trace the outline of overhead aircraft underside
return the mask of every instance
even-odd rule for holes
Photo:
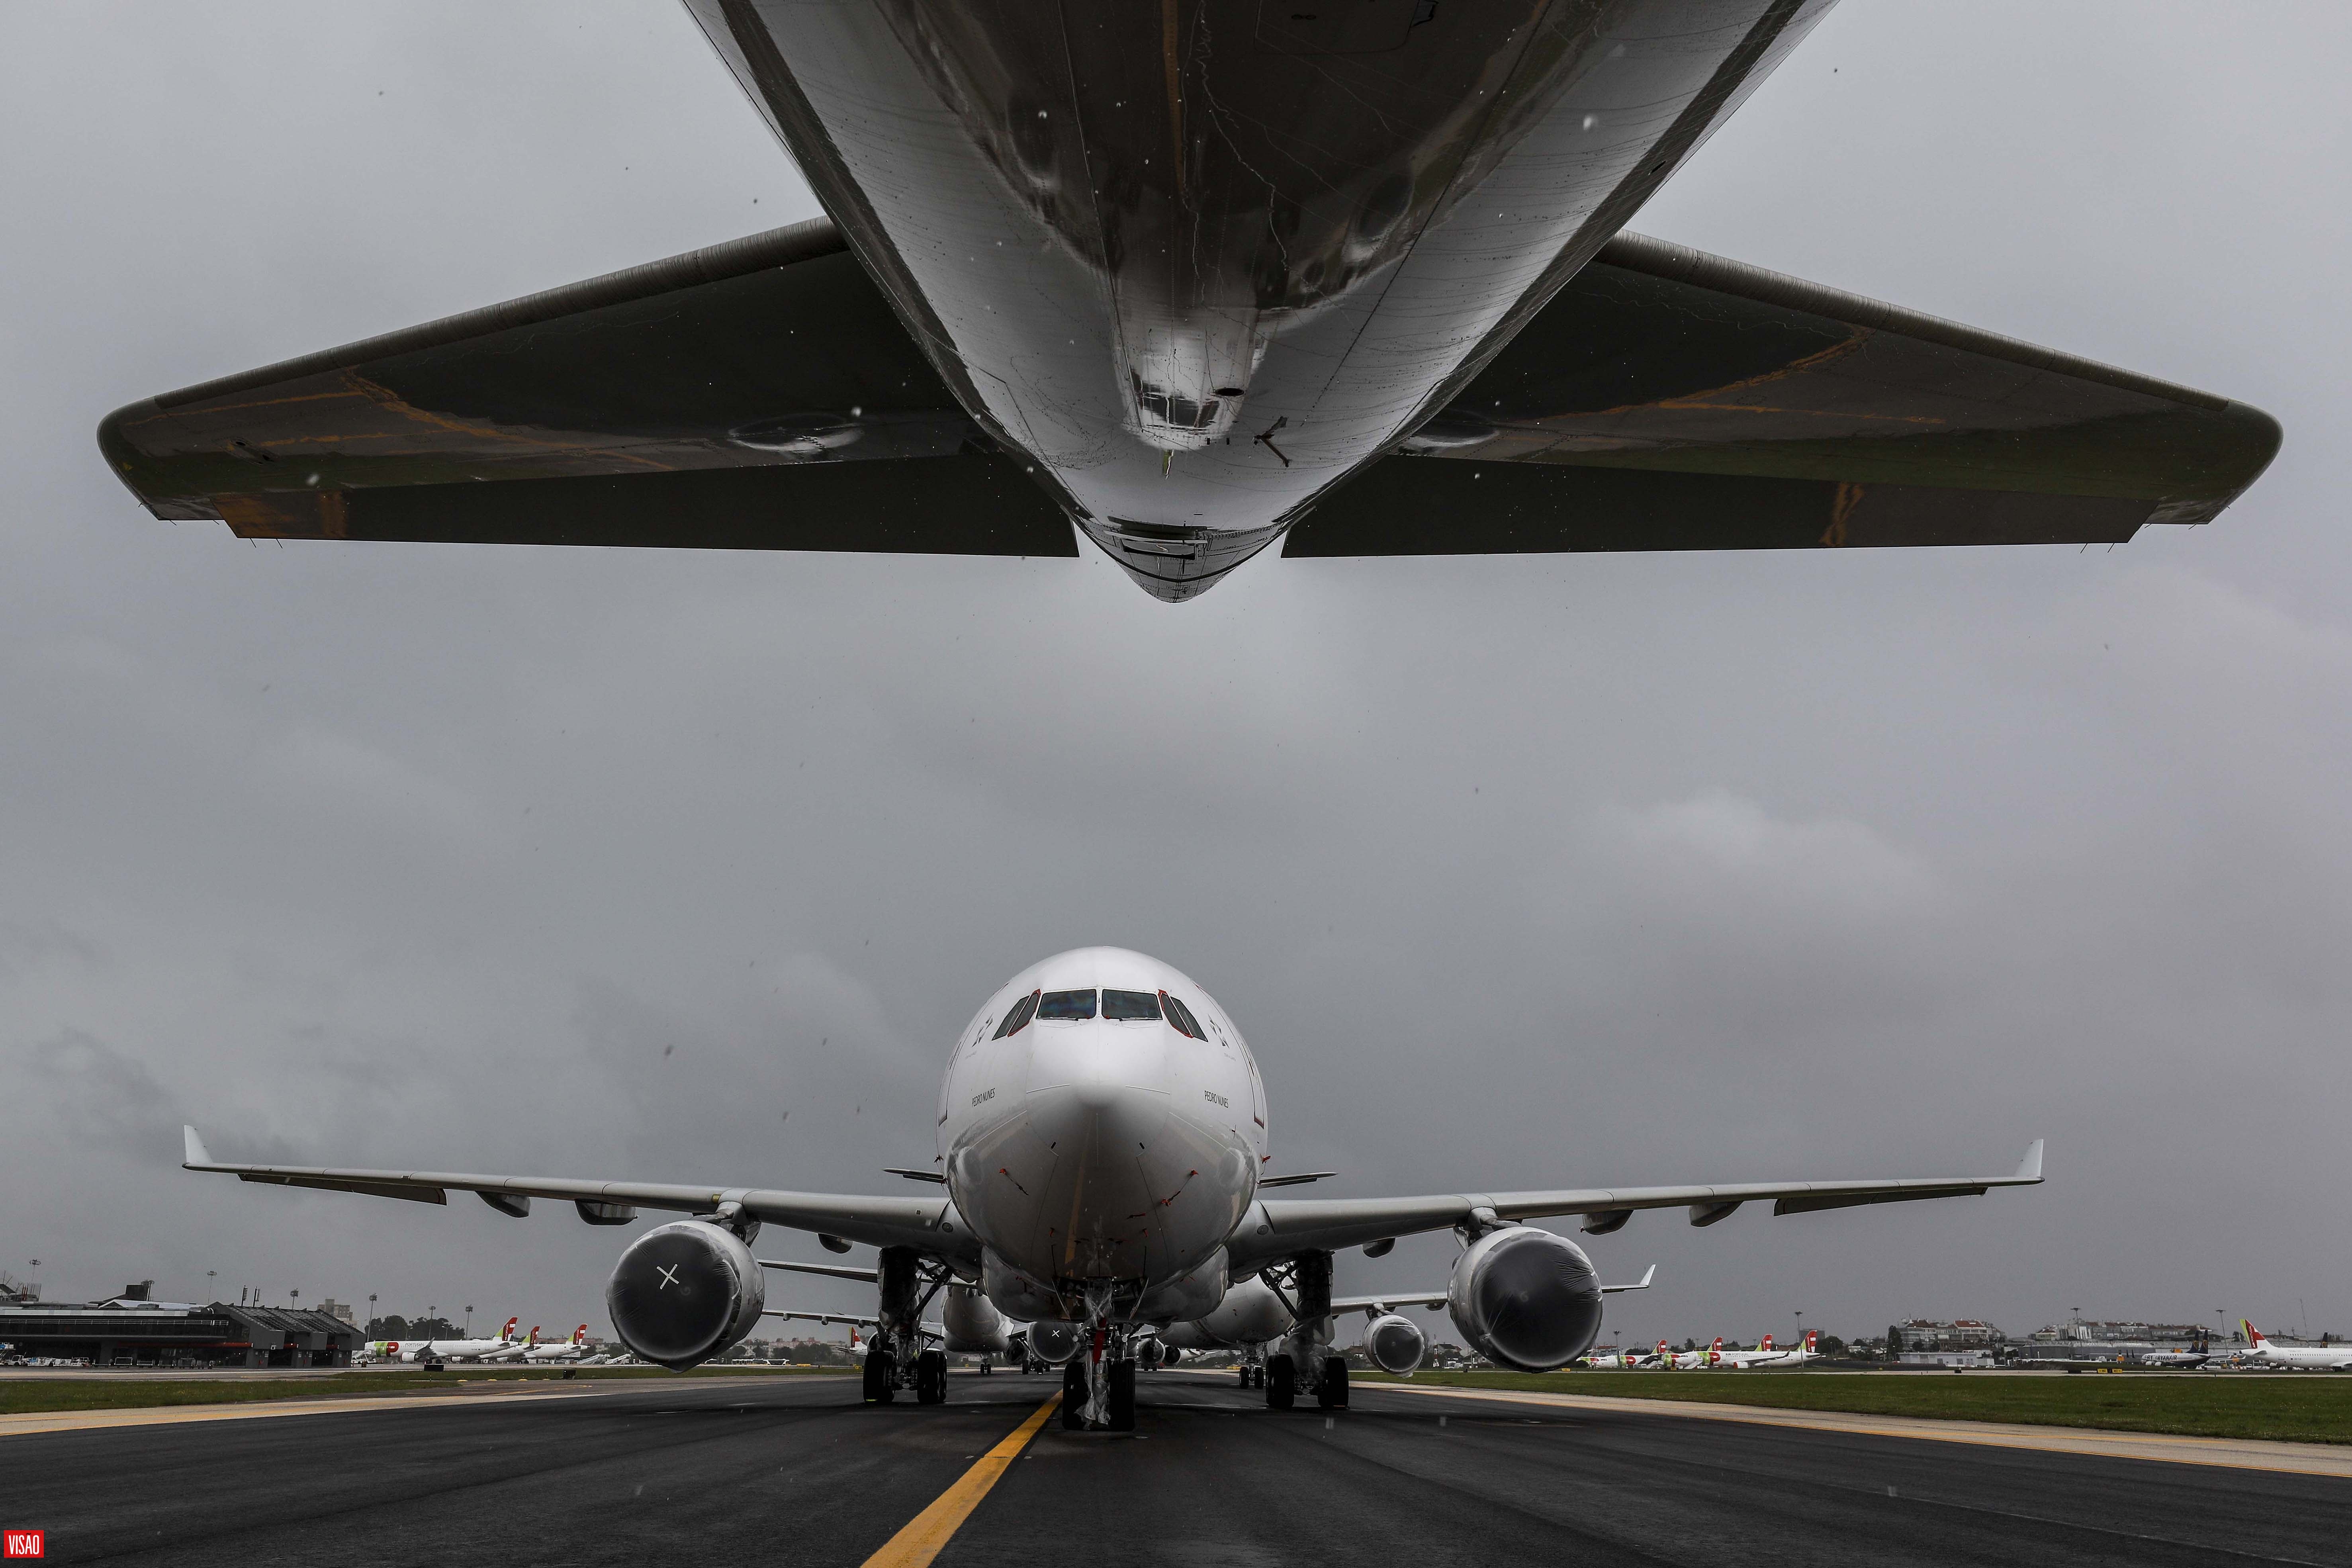
[[[223,519],[240,536],[1072,556],[1082,531],[1159,598],[1185,600],[1276,539],[1289,556],[2123,542],[2145,523],[2208,521],[2259,475],[2279,443],[2275,422],[2241,404],[1620,231],[1622,224],[1818,19],[1821,0],[1598,0],[1496,5],[1380,0],[1315,11],[1234,0],[1074,7],[1042,0],[932,6],[904,1],[688,0],[689,9],[798,162],[830,216],[146,400],[109,416],[100,440],[117,472],[157,517]]]

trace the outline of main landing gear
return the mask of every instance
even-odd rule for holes
[[[1261,1374],[1269,1409],[1281,1410],[1294,1409],[1301,1387],[1296,1361],[1288,1352],[1270,1355]],[[1346,1409],[1349,1405],[1349,1366],[1343,1355],[1324,1357],[1310,1388],[1319,1409]],[[1244,1369],[1245,1387],[1248,1369]]]
[[[947,1396],[947,1369],[945,1353],[939,1350],[926,1350],[917,1359],[915,1384],[918,1404],[937,1405],[945,1403]]]
[[[894,1359],[888,1351],[877,1344],[870,1349],[864,1363],[863,1379],[863,1398],[866,1403],[887,1405],[893,1402],[895,1396]]]

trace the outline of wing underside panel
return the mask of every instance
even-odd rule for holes
[[[1391,456],[1336,489],[1290,531],[1284,553],[1312,556],[1546,552],[2121,542],[2145,523],[2209,521],[2261,474],[2280,443],[2276,422],[2243,404],[1638,236],[1620,235],[1458,396]]]

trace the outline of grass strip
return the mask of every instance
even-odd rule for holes
[[[85,1378],[0,1379],[0,1415],[270,1401],[290,1401],[450,1393],[461,1385],[564,1382],[564,1371],[480,1369],[454,1369],[442,1373],[363,1371],[317,1378],[164,1381],[127,1378],[117,1383],[100,1373]],[[578,1368],[573,1382],[628,1381],[683,1377],[848,1375],[841,1368],[706,1367],[680,1374],[652,1367]]]
[[[1448,1386],[1682,1402],[1707,1402],[1768,1408],[2059,1426],[2215,1437],[2352,1444],[2352,1377],[2323,1374],[2210,1374],[2189,1372],[2149,1375],[1966,1373],[1956,1375],[1809,1373],[1419,1373],[1412,1382]],[[1399,1381],[1378,1373],[1356,1372],[1350,1380],[1375,1383]]]

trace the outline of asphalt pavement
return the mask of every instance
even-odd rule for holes
[[[945,1568],[998,1564],[1433,1564],[1514,1563],[1970,1564],[2307,1563],[2352,1565],[2352,1480],[1769,1426],[1661,1413],[1541,1408],[1360,1387],[1351,1411],[1276,1413],[1222,1379],[1161,1373],[1142,1377],[1134,1434],[1069,1434],[1049,1421],[971,1510],[936,1559]],[[193,1565],[754,1563],[863,1564],[1058,1390],[1058,1378],[957,1376],[945,1407],[865,1407],[848,1378],[738,1379],[532,1385],[530,1399],[489,1390],[461,1404],[0,1436],[0,1528],[47,1530],[48,1562]]]

